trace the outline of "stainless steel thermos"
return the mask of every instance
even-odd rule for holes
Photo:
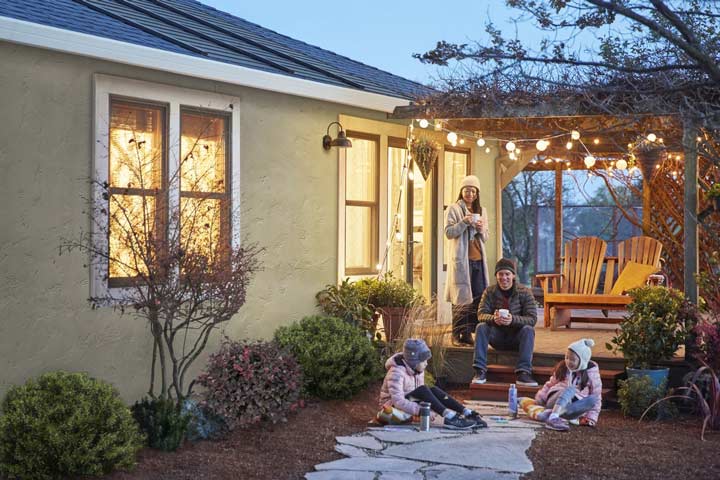
[[[512,418],[516,418],[518,414],[517,409],[518,408],[517,401],[517,390],[515,384],[511,384],[508,391],[508,408],[509,414]]]
[[[430,404],[427,402],[421,402],[420,405],[419,415],[420,417],[420,431],[430,431]]]

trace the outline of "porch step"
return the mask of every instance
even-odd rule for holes
[[[515,383],[516,375],[514,371],[515,366],[499,365],[488,365],[488,382],[480,385],[470,383],[470,396],[474,400],[502,401],[507,399],[507,394],[510,384]],[[615,370],[601,369],[600,374],[603,384],[603,400],[616,399],[617,380],[623,377],[625,372],[621,370]],[[533,367],[533,377],[540,384],[536,387],[517,385],[518,396],[534,396],[546,381],[552,376],[553,367]]]
[[[514,366],[502,365],[488,365],[488,379],[494,382],[505,383],[510,384],[515,382],[516,375]],[[604,386],[615,388],[617,380],[624,374],[624,370],[600,369],[600,375]],[[533,370],[532,375],[537,382],[541,385],[551,378],[554,367],[542,366],[533,366]]]

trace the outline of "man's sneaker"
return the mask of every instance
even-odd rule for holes
[[[569,425],[567,421],[559,417],[554,417],[547,420],[545,424],[545,428],[552,430],[559,431],[567,431],[570,429]]]
[[[485,370],[480,369],[476,369],[473,378],[471,382],[473,384],[482,384],[486,383],[487,379],[487,375]]]
[[[474,429],[477,428],[486,428],[487,424],[478,412],[474,411],[472,411],[466,418],[470,420],[475,422]]]
[[[532,377],[529,373],[524,371],[517,372],[516,382],[518,385],[534,387],[539,385]]]
[[[468,419],[463,416],[458,414],[450,418],[444,417],[444,427],[448,429],[459,430],[465,430],[473,428],[476,423],[473,421]]]

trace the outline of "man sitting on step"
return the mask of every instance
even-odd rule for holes
[[[473,368],[476,371],[471,383],[484,384],[487,380],[487,362],[488,344],[499,350],[508,350],[519,351],[519,360],[516,367],[517,385],[535,386],[539,385],[531,376],[535,334],[534,327],[537,321],[537,306],[531,290],[517,283],[515,263],[509,259],[501,258],[497,263],[495,269],[496,284],[487,288],[481,298],[477,313],[479,322],[476,332]]]

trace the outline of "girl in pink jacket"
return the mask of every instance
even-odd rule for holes
[[[546,428],[561,431],[569,430],[568,420],[578,420],[579,425],[595,426],[598,420],[602,402],[601,396],[602,388],[599,366],[591,360],[591,349],[594,345],[593,339],[582,339],[569,345],[564,359],[557,364],[551,377],[537,393],[534,399],[528,398],[520,398],[520,405],[529,417],[546,423]]]
[[[404,345],[403,352],[397,353],[388,359],[385,365],[387,372],[381,389],[379,401],[381,409],[377,416],[377,420],[382,424],[395,423],[409,423],[413,417],[419,414],[420,402],[428,402],[432,411],[444,417],[444,427],[454,429],[468,429],[488,426],[478,413],[467,408],[438,387],[427,387],[424,383],[424,372],[431,357],[431,353],[425,342],[420,339],[407,339]]]

